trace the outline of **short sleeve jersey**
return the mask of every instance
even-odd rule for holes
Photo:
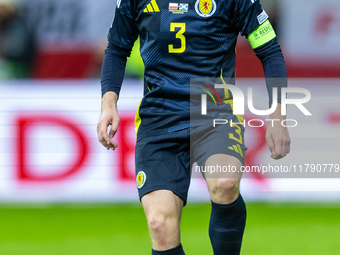
[[[233,78],[235,74],[235,50],[237,38],[239,33],[246,36],[259,26],[259,19],[263,10],[258,0],[128,0],[118,0],[114,19],[108,36],[109,42],[120,48],[131,49],[136,39],[140,35],[140,52],[145,65],[144,84],[144,96],[139,109],[139,115],[146,118],[156,113],[171,113],[189,110],[190,105],[188,98],[191,78]]]

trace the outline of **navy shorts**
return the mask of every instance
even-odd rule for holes
[[[186,203],[190,180],[192,163],[196,161],[199,166],[204,166],[206,160],[211,156],[215,154],[227,154],[236,157],[244,164],[244,157],[246,148],[244,144],[244,127],[241,125],[234,125],[232,127],[228,124],[214,126],[210,125],[204,125],[197,127],[159,135],[155,136],[144,137],[137,141],[135,153],[136,155],[136,181],[140,199],[146,194],[153,191],[163,189],[170,190],[182,199]],[[235,116],[235,122],[238,122]]]

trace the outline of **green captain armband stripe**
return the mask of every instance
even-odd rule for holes
[[[247,38],[249,42],[253,49],[257,48],[268,42],[276,37],[275,31],[274,30],[269,20],[268,20],[263,23],[263,24],[259,26],[250,33]]]

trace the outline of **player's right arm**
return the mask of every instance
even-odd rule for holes
[[[118,96],[115,92],[109,91],[103,95],[102,100],[101,114],[97,125],[97,129],[98,139],[101,144],[109,150],[110,149],[115,150],[118,145],[112,139],[116,133],[119,125],[120,119],[118,114],[117,107]],[[108,135],[107,130],[108,126],[111,126],[110,130]]]
[[[130,54],[135,41],[137,38],[139,33],[135,23],[131,0],[122,0],[117,3],[115,15],[108,37],[108,46],[105,52],[102,68],[101,75],[102,102],[101,113],[97,126],[97,131],[98,139],[102,145],[108,149],[116,149],[118,145],[112,140],[119,126],[119,117],[117,109],[117,103],[120,90],[123,80],[127,58]],[[108,134],[108,127],[111,126],[111,127]]]

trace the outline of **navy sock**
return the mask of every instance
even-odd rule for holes
[[[215,255],[239,255],[241,247],[242,241],[246,220],[246,209],[245,204],[241,195],[240,194],[236,201],[230,204],[226,205],[217,204],[212,201],[212,208],[209,229],[209,234],[213,249]]]
[[[185,255],[183,248],[181,244],[180,244],[176,247],[168,250],[162,251],[156,251],[152,249],[152,255]]]

